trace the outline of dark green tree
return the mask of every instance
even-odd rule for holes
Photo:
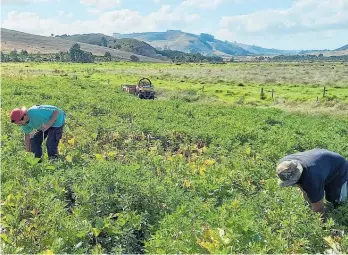
[[[130,58],[131,61],[134,62],[138,62],[139,60],[139,58],[137,56],[133,55],[131,55]]]
[[[14,49],[14,50],[10,52],[10,60],[16,62],[18,62],[20,60],[16,49]]]
[[[81,49],[79,44],[75,43],[69,50],[68,54],[69,56],[70,61],[75,62],[89,63],[94,61],[94,58],[92,53],[90,52],[86,52],[82,50]]]
[[[60,61],[60,57],[59,53],[56,53],[55,55],[55,59],[56,61]]]
[[[82,53],[82,50],[80,49],[80,45],[76,43],[74,44],[73,44],[69,50],[69,54],[68,52],[69,57],[72,62],[77,62],[77,60]]]
[[[7,62],[8,60],[8,56],[6,55],[1,51],[1,62]]]
[[[66,53],[62,51],[59,52],[60,60],[61,61],[63,62],[66,61],[67,57],[67,53]]]
[[[22,49],[20,54],[23,56],[28,56],[28,54],[27,50],[24,49],[23,51]]]
[[[107,47],[107,41],[105,37],[103,37],[101,38],[102,42],[102,46]]]
[[[111,61],[112,57],[110,52],[106,51],[108,52],[105,52],[104,56],[106,61]]]

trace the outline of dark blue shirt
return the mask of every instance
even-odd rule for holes
[[[344,157],[336,153],[323,149],[314,149],[308,151],[296,153],[296,154],[289,155],[281,159],[280,162],[288,160],[298,160],[303,167],[303,172],[297,184],[306,192],[311,203],[317,202],[324,198],[324,191],[326,199],[331,202],[338,202],[342,185],[348,180],[348,163]]]

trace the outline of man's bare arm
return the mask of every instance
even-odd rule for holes
[[[299,188],[301,191],[304,199],[309,203],[311,203],[308,197],[306,192],[299,186]]]
[[[324,203],[322,198],[320,201],[319,201],[315,203],[312,203],[309,199],[306,192],[300,187],[299,187],[302,192],[303,197],[309,204],[310,202],[313,211],[320,213],[324,216],[325,212],[325,208]]]
[[[25,143],[26,151],[29,152],[31,151],[30,136],[29,134],[25,134]]]

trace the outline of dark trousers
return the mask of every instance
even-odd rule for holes
[[[31,150],[35,155],[36,158],[41,158],[42,156],[42,146],[43,140],[47,138],[46,144],[47,148],[48,156],[50,158],[56,158],[58,155],[58,146],[59,142],[62,137],[63,130],[63,126],[59,127],[51,127],[47,130],[45,132],[41,131],[38,131],[31,139]]]

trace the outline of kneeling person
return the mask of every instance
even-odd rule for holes
[[[299,185],[305,199],[310,202],[314,211],[324,214],[325,210],[323,200],[325,195],[326,200],[335,204],[345,201],[347,198],[348,165],[348,162],[344,157],[334,152],[323,149],[315,149],[297,153],[286,156],[280,160],[276,170],[279,179],[279,185],[282,187]]]
[[[63,129],[66,117],[64,111],[54,106],[48,105],[37,105],[32,107],[27,110],[25,107],[21,108],[17,108],[11,111],[10,117],[12,122],[20,126],[25,134],[25,143],[26,151],[34,153],[37,158],[42,158],[42,143],[45,138],[47,138],[46,145],[49,158],[56,158],[58,155],[58,146],[59,142],[62,137]],[[31,138],[30,134],[33,130],[37,130],[37,132]]]

